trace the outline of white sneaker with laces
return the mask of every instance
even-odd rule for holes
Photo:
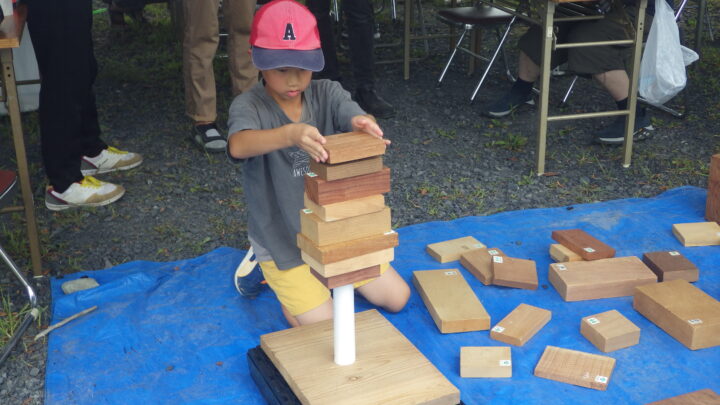
[[[53,211],[58,211],[67,209],[73,207],[94,207],[107,205],[120,199],[125,194],[125,189],[121,186],[106,182],[101,181],[91,176],[86,176],[79,182],[73,183],[69,188],[62,193],[58,193],[54,189],[50,188],[46,191],[45,199],[46,207]]]
[[[81,171],[84,176],[106,173],[121,170],[128,170],[137,167],[144,161],[140,154],[120,150],[114,147],[109,147],[101,151],[101,153],[94,157],[82,156]]]

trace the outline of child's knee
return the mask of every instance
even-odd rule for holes
[[[410,296],[410,289],[407,283],[403,282],[393,293],[387,300],[385,305],[382,306],[387,311],[395,313],[400,311],[404,308],[408,301]]]

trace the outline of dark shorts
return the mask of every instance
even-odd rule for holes
[[[575,73],[593,75],[613,70],[628,70],[632,57],[632,46],[596,46],[554,50],[550,66],[554,67],[567,62],[569,70]],[[620,40],[632,38],[628,35],[627,25],[621,20],[606,17],[604,19],[580,22],[567,22],[557,24],[558,43],[588,42],[606,40]],[[519,40],[518,47],[536,63],[540,65],[542,45],[542,29],[534,24]]]

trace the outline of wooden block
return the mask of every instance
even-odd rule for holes
[[[261,346],[303,405],[377,405],[394,404],[455,405],[460,402],[460,392],[415,347],[412,343],[376,310],[368,310],[355,315],[356,335],[356,362],[346,366],[337,366],[333,360],[333,320],[328,320],[266,334],[260,337]]]
[[[373,195],[356,199],[349,200],[342,202],[324,205],[320,205],[313,202],[306,193],[304,196],[304,203],[306,208],[311,210],[321,219],[326,222],[330,222],[371,213],[379,211],[385,208],[385,197],[381,194]]]
[[[309,173],[304,176],[305,188],[306,193],[311,200],[320,205],[326,205],[360,198],[378,194],[383,194],[390,191],[390,169],[385,166],[382,170],[377,172],[334,181],[326,181],[321,179],[313,173]]]
[[[705,246],[720,245],[720,225],[715,222],[700,222],[696,223],[690,223],[674,224],[672,228],[673,233],[684,246]]]
[[[615,251],[613,248],[600,241],[581,229],[570,229],[568,230],[560,230],[552,232],[552,238],[573,252],[579,255],[585,260],[595,260],[614,257]]]
[[[522,259],[499,256],[494,256],[492,262],[493,284],[502,286],[532,290],[538,289],[538,280],[537,276],[536,265],[534,261]]]
[[[297,234],[297,244],[300,249],[316,261],[322,264],[329,264],[374,252],[391,248],[398,246],[398,234],[394,231],[390,231],[385,233],[366,237],[349,241],[323,246],[317,246],[309,239],[301,233]]]
[[[640,335],[640,330],[638,327],[616,310],[611,310],[602,313],[585,317],[581,321],[580,333],[586,338],[596,347],[603,352],[609,352],[632,346],[639,343]]]
[[[670,335],[692,350],[712,347],[720,345],[720,302],[686,281],[680,279],[637,287],[634,297],[633,306],[636,310]]]
[[[490,338],[496,340],[509,344],[518,346],[522,346],[550,321],[551,317],[551,311],[529,305],[523,303],[519,305],[502,320],[491,329]]]
[[[507,257],[499,248],[479,248],[461,254],[460,263],[472,274],[485,285],[489,285],[493,283],[492,260],[493,256],[498,256]]]
[[[633,295],[635,286],[657,282],[657,276],[637,257],[631,256],[588,261],[582,261],[550,264],[548,279],[565,301],[577,301],[627,296]]]
[[[323,146],[328,153],[327,164],[337,164],[385,154],[386,147],[384,140],[363,132],[351,132],[325,136],[326,142]]]
[[[703,389],[666,399],[649,403],[647,405],[720,405],[720,396],[711,389]]]
[[[471,331],[486,330],[490,328],[490,317],[475,294],[457,269],[443,269],[435,270],[413,271],[413,282],[421,296],[424,303],[441,333],[451,333]]]
[[[562,262],[581,261],[584,259],[561,244],[551,244],[550,247],[549,253],[552,259],[556,262]]]
[[[508,378],[512,377],[511,348],[506,346],[498,347],[461,347],[460,356],[460,376],[464,378]]]
[[[381,211],[331,222],[324,222],[310,210],[306,209],[300,211],[301,233],[316,245],[321,246],[330,245],[385,233],[391,231],[391,218],[390,209],[386,207]]]
[[[547,346],[535,368],[534,375],[543,378],[603,391],[607,389],[615,363],[615,359],[606,356],[598,355],[551,346]]]
[[[475,249],[485,248],[486,246],[471,236],[467,236],[461,238],[435,243],[427,245],[426,250],[430,255],[441,263],[459,260],[462,254]]]
[[[318,273],[324,277],[338,276],[342,274],[377,265],[388,263],[394,260],[394,249],[391,248],[375,252],[328,264],[323,264],[316,261],[304,252],[301,251],[302,260]]]
[[[372,173],[382,170],[383,166],[383,160],[381,156],[378,156],[339,164],[329,164],[317,162],[311,159],[310,162],[310,170],[316,174],[323,180],[328,181],[338,180]]]
[[[378,277],[381,275],[381,266],[379,265],[374,266],[335,276],[327,277],[323,276],[313,269],[310,269],[312,274],[326,287],[330,289]]]
[[[659,251],[645,253],[642,260],[658,277],[658,281],[668,281],[676,279],[684,279],[690,282],[696,282],[699,278],[699,269],[690,261],[677,251]]]
[[[708,221],[720,222],[720,153],[712,156],[710,164],[708,182],[708,187],[706,203],[705,219]]]

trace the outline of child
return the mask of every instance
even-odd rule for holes
[[[372,117],[365,114],[338,83],[327,80],[311,81],[312,72],[322,71],[324,61],[315,19],[308,9],[293,0],[274,0],[261,8],[254,17],[250,39],[253,64],[261,71],[263,80],[249,91],[238,96],[231,105],[229,115],[230,136],[228,140],[228,153],[231,158],[243,161],[243,182],[248,208],[249,239],[265,278],[280,302],[284,314],[290,325],[297,326],[332,318],[332,303],[329,291],[311,274],[308,266],[302,261],[299,249],[296,245],[296,234],[300,232],[300,211],[303,207],[304,176],[309,170],[309,159],[324,163],[328,156],[323,146],[326,135],[342,132],[361,131],[380,137],[384,134]],[[371,302],[393,312],[401,311],[410,296],[409,287],[391,266],[385,264],[381,277],[356,284],[357,290]],[[242,283],[258,276],[256,269]]]

